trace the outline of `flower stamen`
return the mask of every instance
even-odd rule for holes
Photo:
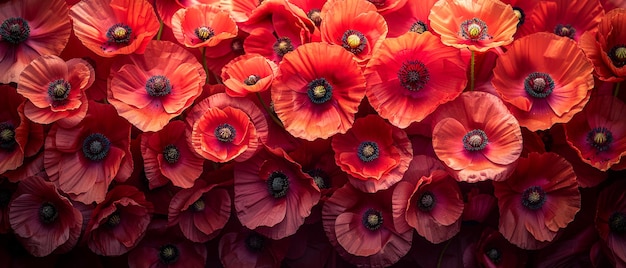
[[[620,68],[626,65],[626,45],[621,44],[623,45],[617,45],[611,48],[611,50],[607,53],[612,62],[615,67]]]
[[[165,147],[163,151],[163,157],[166,161],[167,163],[172,164],[176,163],[179,160],[180,156],[180,152],[176,146],[172,144],[170,144]]]
[[[280,198],[286,196],[290,184],[287,175],[280,171],[275,171],[270,174],[267,180],[268,190],[271,195],[275,198]]]
[[[43,223],[48,224],[49,224],[55,221],[58,217],[58,212],[56,208],[53,204],[49,202],[46,202],[40,207],[39,212],[39,218]]]
[[[364,162],[370,162],[378,158],[380,154],[379,148],[377,143],[372,141],[363,141],[359,146],[357,152],[359,159]]]
[[[178,248],[174,245],[170,244],[167,244],[160,247],[159,252],[159,258],[162,263],[166,264],[170,264],[174,263],[178,260],[179,256],[179,252]]]
[[[365,36],[360,32],[356,30],[347,30],[342,37],[342,46],[347,50],[356,55],[360,54],[365,48],[367,44],[367,40]]]
[[[422,62],[415,60],[408,60],[404,62],[396,74],[400,82],[400,85],[409,90],[415,92],[420,90],[424,88],[429,81],[430,77],[428,70]]]
[[[16,134],[14,126],[9,122],[1,122],[0,125],[0,149],[11,151],[14,149],[17,144],[15,137]]]
[[[436,202],[436,199],[434,195],[431,191],[425,191],[425,192],[421,194],[417,204],[419,209],[425,212],[431,211],[435,206]]]
[[[172,87],[168,78],[162,75],[157,75],[149,78],[146,82],[145,88],[148,94],[153,97],[160,97],[165,96],[171,93]]]
[[[16,45],[20,43],[25,41],[30,35],[30,28],[28,22],[24,19],[20,17],[12,17],[5,20],[0,26],[0,37],[2,37],[2,41],[5,41],[11,44]]]
[[[488,34],[488,27],[485,22],[477,18],[473,18],[465,21],[461,23],[461,29],[460,36],[467,40],[472,41],[480,41],[493,38]]]
[[[609,150],[610,146],[613,141],[613,137],[611,131],[604,127],[596,127],[590,131],[587,135],[586,141],[599,152],[603,152]]]
[[[109,43],[113,43],[121,45],[126,45],[130,43],[131,39],[132,29],[127,25],[122,23],[118,23],[116,24],[115,24],[109,28],[106,34]]]
[[[523,206],[531,210],[537,210],[541,208],[545,203],[547,198],[546,193],[540,186],[532,186],[525,190],[522,194],[522,199],[521,201]]]
[[[195,29],[194,32],[196,36],[197,37],[203,42],[208,40],[214,36],[215,36],[215,32],[214,31],[211,27],[206,26],[202,26]]]
[[[281,58],[286,54],[294,50],[295,49],[289,37],[282,37],[277,39],[277,40],[273,46],[273,48],[276,54]]]
[[[371,208],[367,210],[366,210],[362,217],[362,224],[368,229],[373,231],[379,229],[383,224],[383,216],[381,212],[377,210]]]
[[[463,141],[464,147],[467,151],[479,151],[485,149],[488,144],[488,139],[486,134],[483,130],[477,129],[475,129],[470,131],[463,137]]]
[[[107,137],[102,134],[98,133],[93,133],[86,137],[83,142],[82,151],[84,156],[88,159],[92,161],[99,161],[103,159],[107,156],[110,149],[111,143]]]
[[[328,101],[332,98],[332,94],[333,88],[328,81],[324,78],[317,78],[310,82],[307,86],[307,93],[311,102],[316,104],[320,104],[324,103]]]
[[[563,37],[567,37],[573,39],[575,38],[576,32],[575,28],[574,28],[569,24],[565,25],[561,24],[559,24],[555,27],[554,32],[555,34]]]
[[[236,136],[236,132],[235,128],[231,125],[226,123],[222,124],[221,124],[216,127],[215,132],[214,134],[219,141],[224,142],[233,142]]]
[[[553,91],[555,87],[554,81],[549,74],[545,73],[537,72],[533,72],[526,77],[524,81],[524,88],[527,93],[532,97],[537,98],[545,98],[549,96]]]

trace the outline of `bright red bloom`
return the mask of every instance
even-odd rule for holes
[[[366,0],[371,3],[376,7],[378,12],[382,15],[385,15],[390,13],[399,9],[405,8],[406,3],[411,2],[410,0]]]
[[[355,121],[353,127],[344,134],[338,134],[332,138],[332,148],[335,153],[335,161],[340,168],[349,175],[349,182],[356,188],[364,192],[373,193],[377,191],[387,189],[402,179],[413,156],[413,152],[410,141],[404,131],[389,124],[377,115],[369,115]]]
[[[232,97],[244,97],[251,93],[256,93],[265,91],[269,89],[274,79],[278,72],[278,66],[273,62],[258,54],[247,53],[234,59],[222,68],[221,78],[226,88],[226,93]]]
[[[159,28],[159,23],[153,7],[147,0],[84,0],[71,7],[70,12],[70,16],[73,22],[73,28],[76,35],[83,43],[89,49],[100,56],[105,57],[112,57],[119,54],[130,54],[135,53],[142,54],[150,41],[157,33]]]
[[[520,28],[532,29],[532,27],[528,21],[528,20],[532,15],[534,11],[534,6],[542,0],[502,0],[503,3],[511,5],[515,14],[518,18],[517,28],[517,32],[515,33],[514,38],[517,38],[521,36],[520,32],[524,32],[528,31],[530,32],[532,30],[525,30]]]
[[[536,33],[516,40],[503,55],[498,58],[493,72],[494,76],[492,82],[495,89],[520,124],[532,131],[548,129],[556,123],[566,123],[577,113],[581,111],[589,99],[594,83],[592,72],[593,66],[573,40],[547,33]],[[530,51],[541,51],[540,55],[535,55]]]
[[[37,0],[13,0],[0,4],[0,38],[0,79],[0,83],[18,82],[20,74],[31,61],[42,55],[59,55],[68,42],[71,30],[68,8],[64,0],[41,1]]]
[[[626,189],[626,184],[623,180],[619,180],[604,189],[599,195],[596,209],[595,226],[601,239],[610,250],[612,255],[621,261],[618,262],[626,263],[626,236],[624,235],[626,232],[626,197],[623,190]]]
[[[142,131],[157,131],[161,129],[173,118],[179,115],[186,109],[191,106],[194,101],[202,92],[202,87],[205,83],[206,75],[202,66],[191,53],[178,45],[165,41],[152,41],[147,46],[144,54],[133,54],[125,57],[113,64],[111,77],[109,81],[108,100],[117,110],[119,114]]]
[[[541,248],[554,239],[558,231],[573,221],[581,206],[581,199],[576,176],[570,163],[555,153],[545,153],[541,154],[532,152],[525,158],[520,158],[519,162],[515,171],[508,180],[494,183],[494,193],[497,198],[500,213],[499,230],[510,242],[524,249],[537,249]]]
[[[195,180],[202,174],[204,159],[196,155],[191,146],[186,139],[186,124],[182,121],[172,121],[161,130],[157,132],[146,132],[141,135],[141,153],[143,157],[145,174],[151,189],[165,185],[168,181],[172,181],[173,185],[183,188],[189,188],[193,186]]]
[[[622,159],[626,156],[626,120],[626,104],[612,96],[602,96],[593,99],[589,102],[583,111],[572,118],[572,120],[565,125],[565,132],[568,144],[575,149],[582,161],[591,165],[604,172],[615,165],[617,167]]]
[[[57,124],[53,124],[46,139],[44,155],[44,165],[49,178],[60,190],[69,195],[72,199],[86,204],[94,202],[103,202],[109,186],[114,179],[122,181],[129,177],[133,169],[133,163],[130,151],[130,125],[122,118],[118,116],[112,106],[94,102],[90,102],[87,114],[82,122],[73,128],[62,128]]]
[[[126,185],[120,185],[111,189],[108,193],[104,201],[96,206],[87,225],[83,239],[91,250],[98,255],[111,256],[118,256],[126,253],[137,245],[141,240],[144,235],[151,220],[153,208],[152,203],[146,201],[144,194],[134,187]]]
[[[349,52],[339,46],[320,43],[310,43],[301,46],[285,56],[279,68],[280,72],[271,89],[275,112],[285,126],[286,130],[294,136],[312,141],[318,138],[327,138],[338,133],[344,133],[351,127],[359,105],[365,94],[365,78]]]
[[[88,102],[85,90],[91,86],[95,80],[95,71],[87,61],[77,58],[66,61],[54,55],[45,55],[34,60],[21,72],[17,91],[29,100],[25,103],[24,113],[31,121],[41,124],[49,124],[57,121],[62,127],[72,127],[79,123],[87,113]]]
[[[207,59],[206,63],[208,68],[212,73],[217,75],[221,74],[223,67],[227,64],[233,59],[246,53],[244,50],[244,40],[247,38],[248,34],[242,31],[239,31],[238,36],[232,39],[226,40],[213,47],[205,47],[205,56]]]
[[[588,58],[593,62],[594,68],[594,73],[600,80],[612,82],[618,82],[626,80],[626,44],[624,43],[626,39],[626,11],[626,7],[612,10],[602,17],[600,22],[596,31],[585,32],[580,38],[579,43]]]
[[[392,12],[389,12],[382,14],[388,25],[388,32],[387,37],[398,37],[408,32],[423,33],[426,31],[432,31],[428,17],[432,8],[437,1],[438,0],[424,0],[420,1],[408,1],[400,8]]]
[[[290,0],[289,2],[295,5],[291,8],[297,9],[301,9],[307,16],[315,26],[319,27],[322,19],[321,16],[321,10],[323,6],[328,0]],[[319,31],[318,29],[315,31]]]
[[[230,16],[228,12],[214,5],[196,5],[178,10],[174,15],[171,22],[173,33],[178,42],[190,48],[217,46],[221,41],[236,37],[238,30],[234,20]]]
[[[438,38],[428,32],[422,34],[407,33],[399,37],[386,39],[372,57],[364,72],[367,82],[366,96],[369,102],[378,113],[392,124],[400,128],[405,128],[414,122],[420,122],[440,105],[458,97],[467,84],[466,65],[460,54],[458,49],[443,45]]]
[[[289,238],[278,240],[272,240],[257,233],[241,227],[240,229],[223,235],[219,242],[219,257],[222,265],[226,268],[251,267],[279,267],[289,248]]]
[[[517,36],[519,37],[538,32],[548,32],[578,41],[583,33],[593,30],[597,27],[604,13],[602,6],[598,0],[552,0],[550,1],[539,1],[534,7],[531,15],[526,17],[526,22],[529,27],[521,27]]]
[[[238,218],[244,226],[272,239],[280,239],[294,234],[303,223],[305,218],[311,214],[311,208],[320,200],[320,191],[311,176],[302,172],[300,165],[295,162],[281,148],[273,149],[264,146],[258,153],[247,161],[235,164],[234,179],[234,203]]]
[[[499,181],[506,180],[508,176],[513,170],[522,150],[522,136],[519,124],[499,98],[488,93],[482,92],[465,92],[453,101],[439,107],[433,120],[433,148],[438,158],[447,166],[449,171],[457,180],[471,182],[490,180]]]
[[[12,227],[19,240],[28,252],[35,256],[40,257],[54,253],[63,253],[72,249],[77,243],[82,230],[83,216],[72,204],[67,198],[61,195],[53,184],[38,176],[32,176],[20,182],[15,193],[16,198],[12,199],[9,208],[9,219]]]
[[[195,6],[200,5],[212,5],[218,7],[223,10],[228,11],[232,8],[232,1],[230,0],[168,0],[155,0],[154,5],[160,19],[164,24],[171,28],[173,27],[172,23],[172,19],[175,13],[181,9]]]

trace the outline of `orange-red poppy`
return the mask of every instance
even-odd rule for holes
[[[258,54],[250,53],[245,53],[247,54],[235,58],[222,69],[221,77],[224,85],[226,86],[226,93],[233,97],[244,97],[251,93],[256,93],[268,90],[270,87],[278,71],[278,67],[275,63],[264,57]]]
[[[432,31],[428,17],[430,13],[431,9],[438,0],[424,0],[420,1],[407,1],[402,8],[382,14],[388,25],[388,32],[387,37],[397,37],[409,32],[422,33],[426,31]]]
[[[533,7],[532,14],[526,17],[526,23],[529,27],[522,27],[516,36],[520,37],[538,32],[549,32],[578,41],[581,35],[587,31],[595,30],[604,14],[604,11],[598,0],[552,0],[550,1],[540,1]]]
[[[223,10],[228,11],[232,9],[232,0],[155,0],[154,3],[155,9],[157,12],[161,21],[166,25],[172,29],[172,19],[175,13],[181,9],[195,6],[200,5],[212,5],[218,7]]]
[[[172,21],[172,30],[175,38],[182,44],[187,47],[193,48],[202,47],[210,47],[215,46],[224,40],[231,39],[237,36],[238,28],[234,21],[230,16],[228,12],[214,5],[196,5],[178,10],[173,16]]]
[[[579,42],[581,47],[589,59],[593,62],[594,67],[594,74],[601,80],[611,82],[618,82],[626,80],[626,40],[626,8],[618,8],[609,12],[602,18],[596,31],[585,32],[580,38]]]

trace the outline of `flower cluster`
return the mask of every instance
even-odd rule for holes
[[[0,267],[355,267],[626,267],[626,91],[619,87],[626,81],[626,0],[377,0],[0,0]]]

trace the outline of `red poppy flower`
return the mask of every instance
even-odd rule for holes
[[[207,59],[206,63],[208,68],[213,74],[217,75],[221,74],[223,67],[233,59],[246,53],[244,50],[244,42],[249,34],[239,30],[238,36],[232,39],[226,40],[213,47],[205,47],[205,56]]]
[[[584,162],[593,166],[602,171],[606,171],[613,166],[618,164],[623,157],[626,156],[626,121],[622,120],[626,117],[626,104],[614,97],[610,96],[603,96],[592,99],[581,113],[577,114],[572,120],[565,125],[565,132],[569,145],[573,147]]]
[[[172,121],[161,130],[157,132],[146,132],[141,135],[141,153],[143,157],[145,174],[151,188],[155,188],[163,185],[170,181],[176,186],[183,188],[189,188],[193,186],[195,180],[202,174],[204,159],[197,156],[186,139],[186,124],[182,121]]]
[[[554,239],[560,229],[564,228],[573,220],[581,206],[581,199],[576,176],[571,165],[566,160],[554,153],[529,153],[528,158],[520,158],[517,168],[508,180],[500,182],[494,182],[494,193],[497,199],[500,213],[499,230],[510,242],[524,249],[537,249],[541,248]]]
[[[340,46],[352,54],[354,58],[361,66],[365,66],[375,50],[377,50],[386,36],[388,31],[387,23],[381,14],[378,13],[375,5],[365,1],[357,0],[343,0],[339,1],[328,1],[324,6],[321,13],[322,19],[320,27],[321,41]]]
[[[94,209],[90,220],[86,227],[83,239],[94,253],[105,256],[118,256],[126,253],[137,245],[144,235],[151,220],[151,215],[153,208],[152,203],[146,201],[144,194],[134,187],[126,185],[120,185],[111,189],[107,194],[105,200]]]
[[[388,14],[399,9],[405,8],[406,3],[411,2],[410,0],[366,0],[371,3],[376,7],[378,12],[382,15]]]
[[[303,223],[305,218],[311,214],[311,208],[320,200],[320,191],[310,175],[303,173],[300,165],[293,161],[281,148],[273,149],[264,146],[255,156],[243,163],[236,163],[234,173],[234,202],[238,218],[244,226],[272,239],[280,239],[294,234]]]
[[[9,219],[12,227],[19,240],[28,252],[35,256],[40,257],[48,255],[53,252],[60,253],[66,252],[73,248],[76,244],[81,233],[83,220],[82,214],[78,211],[66,197],[61,196],[56,187],[51,183],[38,176],[34,176],[21,181],[15,193],[16,198],[12,199],[9,208]]]
[[[527,256],[526,251],[522,250],[508,242],[502,235],[500,232],[488,227],[484,229],[474,251],[475,257],[481,267],[517,267],[519,268],[526,267],[527,261]]]
[[[472,51],[484,52],[492,48],[499,47],[511,43],[515,34],[519,20],[510,6],[496,0],[440,0],[433,7],[429,16],[430,24],[434,31],[441,35],[441,39],[444,44],[460,48],[468,48]]]
[[[413,236],[412,230],[406,231],[397,230],[392,219],[392,189],[384,190],[373,193],[365,193],[355,188],[350,184],[346,184],[335,192],[324,204],[322,215],[324,229],[331,243],[339,254],[344,259],[357,266],[380,267],[389,266],[396,262],[410,250]]]
[[[122,118],[118,116],[112,106],[94,102],[90,102],[87,114],[82,122],[73,128],[62,128],[57,124],[53,124],[46,139],[44,155],[44,166],[51,181],[72,199],[86,204],[94,202],[102,202],[110,184],[114,179],[123,181],[129,177],[133,169],[133,163],[129,148],[130,140],[130,125]]]
[[[43,138],[44,132],[43,127],[28,120],[24,114],[24,99],[13,87],[6,85],[0,85],[0,91],[4,95],[0,100],[0,106],[4,110],[0,115],[0,174],[16,169],[22,166],[24,162],[24,158],[33,156],[38,153],[44,142]]]
[[[422,33],[426,31],[432,31],[428,17],[432,8],[437,1],[438,0],[425,0],[421,1],[407,1],[402,8],[382,14],[388,25],[388,32],[387,37],[398,37],[408,32]]]
[[[278,117],[283,123],[287,131],[296,137],[312,141],[318,138],[327,138],[337,133],[344,133],[351,127],[359,105],[365,94],[365,79],[350,53],[338,46],[321,43],[310,43],[301,46],[284,57],[283,61],[279,67],[280,73],[276,78],[271,90],[271,95],[275,111]]]
[[[95,72],[89,63],[81,59],[75,58],[66,62],[62,59],[53,55],[46,55],[33,60],[24,70],[20,76],[17,91],[29,100],[26,103],[24,112],[27,117],[34,122],[41,124],[49,124],[57,121],[62,127],[70,127],[74,126],[80,122],[86,114],[88,106],[87,96],[84,91],[91,86],[95,80]]]
[[[626,7],[613,10],[607,13],[601,20],[596,31],[585,32],[580,38],[579,43],[581,47],[589,59],[593,62],[594,67],[594,73],[600,80],[612,82],[618,82],[626,80],[626,44],[622,41],[626,39],[626,28],[623,26],[626,25]]]
[[[471,221],[481,223],[485,222],[492,213],[497,205],[497,200],[492,194],[482,193],[475,183],[472,187],[469,191],[463,191],[465,201],[466,200],[462,216],[462,221]]]
[[[365,117],[357,119],[354,125],[347,133],[334,136],[332,140],[332,148],[335,153],[335,160],[338,166],[345,172],[349,174],[349,182],[356,188],[362,191],[371,193],[388,188],[400,181],[408,168],[413,155],[411,143],[404,131],[390,125],[381,118],[375,115],[369,115]]]
[[[499,57],[493,70],[494,77],[492,81],[494,87],[511,112],[518,120],[521,125],[532,131],[548,129],[556,123],[566,123],[577,113],[581,111],[589,99],[594,83],[592,72],[593,66],[573,40],[546,33],[536,33],[517,40],[511,45],[508,51]],[[533,55],[531,51],[541,51],[541,55]]]
[[[116,108],[119,114],[142,131],[157,131],[161,129],[173,118],[179,115],[190,106],[201,93],[206,77],[203,67],[192,54],[176,44],[165,41],[153,41],[147,46],[144,54],[132,54],[113,64],[111,77],[109,81],[108,101]]]
[[[18,82],[20,74],[31,61],[42,55],[59,55],[66,45],[71,32],[71,28],[67,5],[64,0],[41,1],[37,0],[11,0],[0,4],[0,38],[0,55],[4,55],[0,59],[0,83]]]
[[[289,248],[289,238],[278,240],[273,240],[254,232],[241,227],[238,231],[225,234],[220,238],[218,251],[221,263],[225,268],[248,267],[279,267]]]
[[[260,2],[253,0],[246,0],[242,1],[234,1],[231,14],[242,30],[249,33],[258,28],[266,28],[275,31],[280,31],[280,27],[290,27],[297,23],[298,27],[305,28],[312,32],[314,28],[313,22],[308,19],[307,14],[300,9],[294,6],[290,1],[282,0],[267,0]]]
[[[234,20],[230,17],[229,13],[221,8],[214,5],[206,5],[200,4],[178,10],[173,16],[171,21],[173,33],[178,42],[188,47],[193,48],[211,46],[215,46],[224,40],[236,37],[238,29]]]
[[[441,104],[455,99],[464,89],[467,83],[466,64],[457,49],[443,45],[437,37],[426,31],[424,34],[407,33],[399,37],[386,39],[372,57],[364,72],[367,82],[366,96],[369,102],[376,111],[384,118],[389,120],[391,124],[401,128],[406,128],[412,123],[421,121]]]
[[[471,182],[490,180],[498,181],[505,180],[515,167],[515,163],[521,154],[522,148],[522,136],[519,124],[499,98],[488,93],[482,92],[465,92],[452,102],[440,106],[435,115],[433,134],[433,148],[439,159],[447,166],[449,171],[457,180]]]
[[[203,243],[217,236],[229,219],[231,210],[231,199],[227,190],[216,184],[209,184],[202,180],[198,180],[192,188],[179,191],[172,199],[169,207],[168,222],[168,226],[178,225],[180,229],[186,238],[194,242]]]
[[[226,88],[226,93],[232,97],[244,97],[251,93],[263,92],[269,89],[278,71],[278,66],[273,62],[260,55],[248,53],[234,59],[223,68],[221,74],[221,78]]]
[[[161,21],[170,28],[173,28],[172,19],[175,13],[181,9],[195,6],[200,5],[212,5],[218,7],[223,10],[230,11],[232,7],[232,1],[228,0],[173,0],[175,1],[167,0],[155,0],[154,3],[155,8]]]
[[[623,233],[626,233],[626,197],[624,191],[626,184],[623,180],[619,180],[604,189],[599,195],[596,211],[595,222],[595,226],[601,239],[610,250],[612,255],[617,258],[619,262],[626,263],[626,238]]]
[[[315,26],[319,27],[322,19],[321,16],[321,10],[323,6],[328,0],[290,0],[289,2],[293,4],[295,9],[301,9],[307,16]]]
[[[538,32],[549,32],[578,41],[581,35],[587,31],[595,30],[604,14],[603,8],[598,0],[553,0],[551,1],[539,1],[534,7],[531,15],[526,17],[526,22],[530,26],[521,28],[518,35],[519,37]]]
[[[542,0],[502,0],[503,3],[511,5],[515,14],[518,18],[517,28],[517,32],[515,33],[514,38],[517,38],[522,36],[519,32],[532,32],[532,30],[524,30],[520,28],[532,29],[532,27],[528,21],[528,20],[532,15],[534,11],[534,6]]]
[[[626,8],[626,1],[624,0],[600,0],[600,2],[602,5],[605,11],[608,11],[619,8]]]
[[[331,146],[331,140],[318,139],[312,142],[304,142],[298,146],[295,150],[289,153],[293,160],[302,166],[302,170],[311,176],[318,187],[321,191],[323,197],[322,198],[331,196],[334,191],[342,186],[347,182],[348,178],[347,174],[342,171],[335,160],[334,153]]]
[[[103,57],[112,57],[119,54],[143,53],[151,39],[157,34],[159,27],[159,23],[153,7],[147,0],[84,0],[71,7],[70,12],[70,16],[73,22],[73,28],[76,35],[88,49]]]

